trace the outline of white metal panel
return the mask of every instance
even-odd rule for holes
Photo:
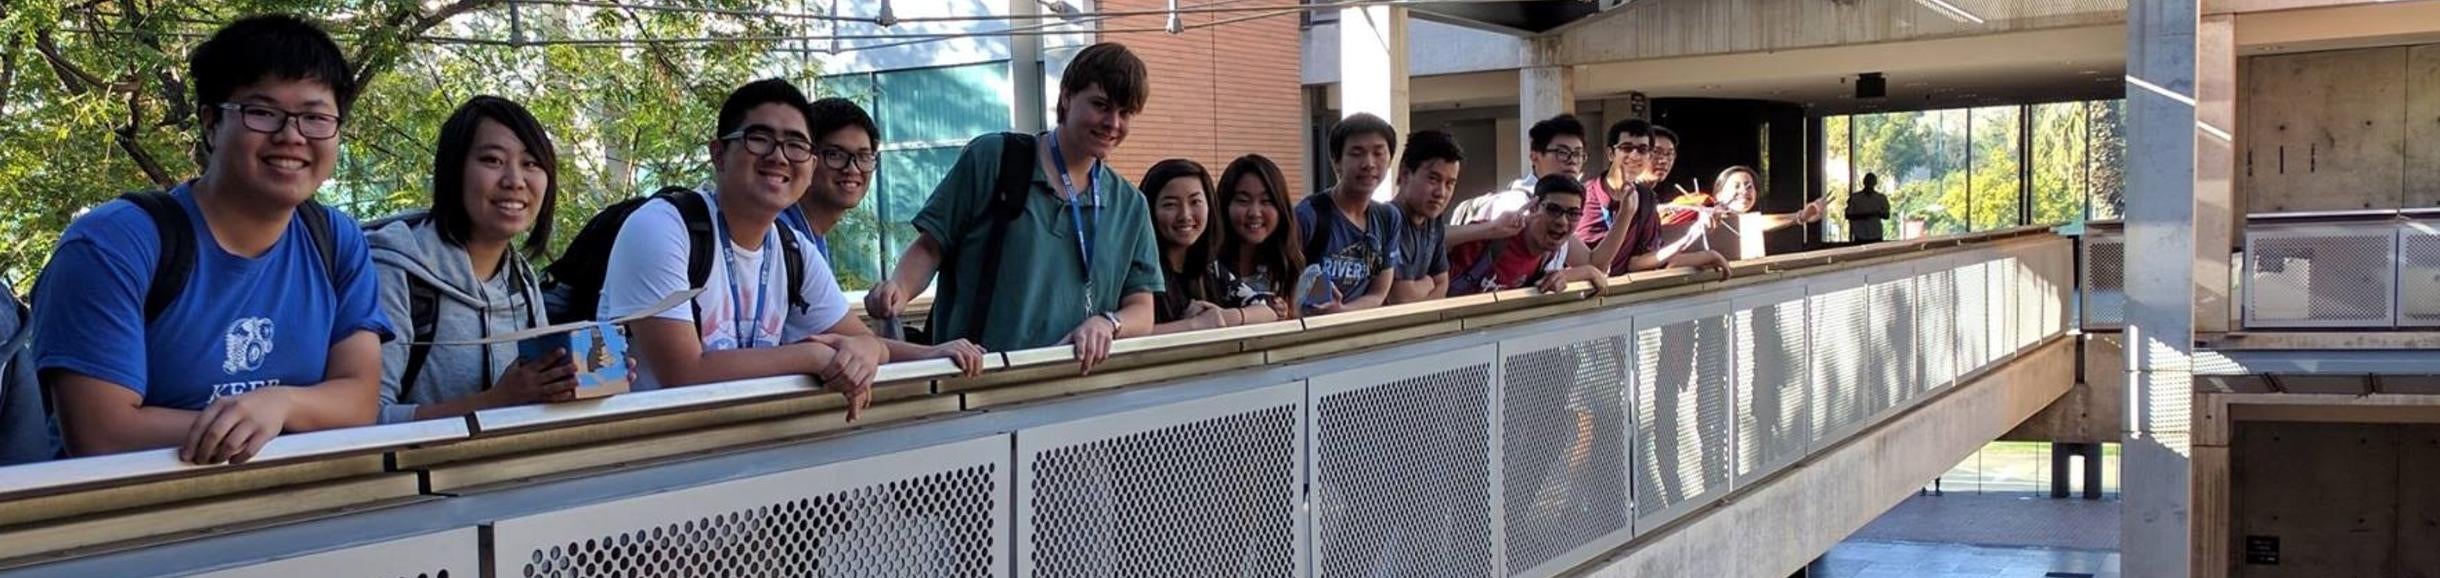
[[[2440,221],[2428,220],[2417,220],[2399,224],[2398,257],[2398,324],[2402,326],[2421,327],[2440,326]]]
[[[1632,364],[1628,355],[1628,324],[1594,324],[1502,341],[1499,397],[1500,401],[1503,540],[1510,576],[1553,576],[1625,543],[1633,534],[1628,472],[1631,423],[1629,398]]]
[[[1016,576],[1181,576],[1288,577],[1302,575],[1300,506],[1304,479],[1303,382],[1290,382],[1252,390],[1022,430],[1016,434]]]
[[[2395,324],[2397,228],[2356,224],[2254,226],[2248,229],[2244,317],[2246,327],[2387,327]]]
[[[1312,539],[1314,576],[1482,577],[1504,574],[1503,551],[1494,533],[1500,479],[1495,476],[1494,345],[1485,345],[1313,377],[1309,388]]]
[[[1811,359],[1806,296],[1803,287],[1789,287],[1777,292],[1732,301],[1734,342],[1734,390],[1737,461],[1735,485],[1741,485],[1774,472],[1806,454],[1812,440],[1813,430],[1810,390]]]
[[[756,477],[668,491],[492,523],[492,575],[534,578],[622,575],[649,576],[1007,576],[1009,569],[1010,436],[994,436]]]
[[[1812,404],[1814,449],[1824,447],[1863,427],[1871,413],[1865,402],[1866,375],[1872,363],[1868,357],[1872,312],[1867,302],[1869,290],[1859,274],[1819,279],[1808,283],[1807,314],[1812,321],[1809,336],[1812,343],[1809,398]]]
[[[1878,269],[1866,276],[1871,285],[1868,292],[1871,327],[1868,344],[1870,350],[1867,375],[1869,407],[1876,413],[1875,420],[1911,405],[1926,388],[1921,378],[1916,342],[1916,311],[1913,270],[1908,264]]]
[[[406,578],[478,578],[480,566],[480,540],[477,528],[468,527],[419,535],[412,537],[280,559],[243,567],[192,575],[196,578],[284,578],[307,577]]]
[[[1733,486],[1735,443],[1732,391],[1734,365],[1729,303],[1723,299],[1704,303],[1686,303],[1671,311],[1636,317],[1635,458],[1636,533],[1643,533],[1725,495]]]

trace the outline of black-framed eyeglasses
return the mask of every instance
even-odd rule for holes
[[[1631,143],[1621,143],[1613,146],[1613,148],[1621,152],[1632,154],[1649,154],[1653,149],[1652,145]]]
[[[1675,158],[1679,150],[1673,147],[1668,148],[1654,147],[1649,151],[1655,156],[1662,158]]]
[[[342,120],[336,115],[314,112],[297,113],[262,105],[223,102],[217,107],[226,113],[233,113],[238,117],[241,126],[258,133],[276,134],[294,123],[300,136],[312,140],[324,140],[337,137]]]
[[[757,156],[768,156],[777,150],[787,162],[797,163],[807,162],[814,157],[814,149],[811,142],[799,139],[781,138],[763,130],[742,129],[720,137],[724,141],[737,141],[742,143],[748,153]]]
[[[878,153],[874,152],[855,153],[839,147],[824,147],[817,151],[825,166],[832,170],[845,170],[852,164],[860,170],[867,173],[873,173],[877,168],[879,160]]]
[[[1580,219],[1583,214],[1583,208],[1579,206],[1573,207],[1549,202],[1545,202],[1540,205],[1541,212],[1551,216],[1573,220]]]
[[[1587,157],[1587,151],[1580,148],[1558,147],[1553,146],[1538,151],[1544,154],[1554,156],[1564,162],[1580,161]]]

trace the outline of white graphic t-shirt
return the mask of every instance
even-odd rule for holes
[[[705,352],[750,348],[765,348],[798,342],[830,328],[845,317],[849,307],[828,264],[808,240],[792,229],[775,225],[766,231],[762,246],[749,252],[727,238],[725,224],[716,227],[722,236],[702,292],[693,299],[694,307],[683,306],[655,313],[652,317],[688,322],[697,326]],[[654,201],[637,208],[625,221],[609,258],[597,318],[606,319],[635,314],[673,293],[687,290],[689,242],[682,217],[671,203]],[[794,289],[808,306],[803,309],[790,308],[788,276],[778,235],[798,235],[804,282]],[[658,386],[647,366],[632,386],[637,390],[654,389]],[[706,194],[718,224],[718,195]]]

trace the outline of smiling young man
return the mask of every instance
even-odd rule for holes
[[[1165,290],[1157,246],[1144,196],[1102,161],[1124,141],[1131,121],[1149,98],[1145,63],[1122,45],[1105,42],[1085,48],[1072,59],[1060,80],[1056,130],[1040,135],[990,134],[971,141],[912,222],[919,234],[903,255],[892,278],[866,294],[867,310],[881,317],[893,317],[940,272],[943,281],[928,324],[938,339],[971,339],[990,349],[1003,351],[1072,344],[1082,370],[1087,372],[1107,358],[1113,339],[1148,334],[1154,323],[1154,295]]]
[[[1448,207],[1460,174],[1463,153],[1450,134],[1439,131],[1421,131],[1411,134],[1401,156],[1395,201],[1400,214],[1402,229],[1398,234],[1398,250],[1405,258],[1392,267],[1394,272],[1389,303],[1408,303],[1448,297],[1449,263],[1446,250],[1452,229],[1441,216]]]
[[[80,456],[176,446],[180,460],[201,464],[247,462],[278,434],[371,424],[377,415],[381,344],[393,331],[380,309],[366,241],[354,220],[310,201],[331,174],[339,155],[338,134],[357,91],[341,50],[321,29],[291,16],[262,16],[232,22],[195,49],[189,63],[205,153],[201,175],[162,194],[136,195],[96,208],[65,231],[36,296],[37,326],[36,362],[44,387],[54,395],[69,451]]]
[[[1695,236],[1665,241],[1662,236],[1658,197],[1652,187],[1668,168],[1656,165],[1654,157],[1655,133],[1662,130],[1640,119],[1626,119],[1613,124],[1605,134],[1610,144],[1610,166],[1600,175],[1584,183],[1585,210],[1575,229],[1579,239],[1594,246],[1593,263],[1608,263],[1609,274],[1620,275],[1669,267],[1697,267],[1727,274],[1727,261],[1715,252],[1688,249]],[[1674,164],[1674,147],[1666,164]],[[1674,135],[1669,144],[1675,146]]]
[[[1606,284],[1607,272],[1591,264],[1592,250],[1572,234],[1574,225],[1586,209],[1584,187],[1574,180],[1554,174],[1538,180],[1528,207],[1531,211],[1522,230],[1514,236],[1459,245],[1451,250],[1452,295],[1464,295],[1533,286],[1545,292],[1558,292],[1574,281],[1589,281],[1598,289]]]
[[[1322,286],[1306,289],[1306,302],[1298,304],[1307,316],[1367,309],[1385,304],[1393,285],[1393,268],[1403,260],[1398,234],[1405,223],[1395,206],[1371,201],[1370,196],[1385,178],[1398,142],[1395,128],[1379,116],[1359,112],[1340,121],[1330,132],[1330,148],[1339,183],[1296,204],[1294,216],[1307,262],[1320,269]]]
[[[1588,154],[1585,127],[1573,114],[1560,114],[1533,124],[1528,131],[1530,172],[1513,181],[1507,188],[1470,199],[1451,212],[1450,225],[1458,226],[1491,221],[1503,218],[1521,220],[1525,215],[1537,184],[1542,175],[1560,174],[1572,179],[1581,179],[1582,168]],[[1521,224],[1512,223],[1504,229],[1504,234],[1516,234]],[[1452,245],[1481,239],[1451,240]]]
[[[690,305],[660,311],[629,325],[633,350],[643,369],[637,390],[786,375],[811,375],[850,398],[849,419],[853,420],[869,400],[869,388],[879,364],[889,361],[887,347],[848,312],[847,303],[820,250],[796,250],[802,276],[790,287],[787,244],[810,249],[814,244],[792,228],[776,225],[778,216],[805,192],[817,154],[808,126],[806,97],[785,79],[764,79],[739,87],[722,103],[713,140],[707,142],[715,180],[707,190],[697,191],[709,212],[714,244],[710,274]],[[608,259],[596,318],[607,319],[642,312],[671,294],[689,290],[690,242],[687,222],[673,199],[655,199],[636,208],[619,229]]]
[[[826,236],[869,194],[869,186],[880,165],[878,125],[862,107],[847,99],[833,97],[812,101],[807,112],[815,149],[812,175],[801,200],[780,215],[781,223],[805,236],[825,263],[834,263]],[[984,349],[967,339],[955,339],[931,347],[892,339],[882,339],[891,360],[950,358],[969,375],[978,374],[982,368]],[[840,326],[844,333],[870,336],[870,328],[860,323]]]

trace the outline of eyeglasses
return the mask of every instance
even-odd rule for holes
[[[870,173],[876,170],[879,159],[878,154],[873,152],[855,153],[836,147],[826,147],[818,151],[825,166],[832,170],[844,170],[849,167],[851,163],[863,172]]]
[[[1667,158],[1674,159],[1677,155],[1677,149],[1673,147],[1664,148],[1660,147],[1653,147],[1650,152],[1656,157],[1661,158]]]
[[[779,138],[765,131],[748,129],[736,131],[721,137],[721,141],[741,141],[748,153],[758,156],[767,156],[778,150],[786,161],[793,163],[808,162],[814,155],[813,145],[808,141],[797,139],[787,139]]]
[[[1621,152],[1632,154],[1643,154],[1650,153],[1653,149],[1652,145],[1629,143],[1621,143],[1612,147]]]
[[[322,140],[334,138],[339,131],[341,120],[338,116],[320,113],[294,113],[267,106],[235,103],[222,103],[217,107],[224,111],[236,113],[242,126],[252,131],[267,134],[278,134],[293,122],[300,136],[312,140]]]
[[[1573,220],[1582,218],[1583,208],[1579,206],[1572,207],[1555,203],[1545,202],[1540,204],[1540,211],[1550,216]]]
[[[1588,152],[1581,148],[1559,147],[1549,147],[1538,151],[1544,154],[1554,156],[1562,162],[1571,162],[1585,159]]]

